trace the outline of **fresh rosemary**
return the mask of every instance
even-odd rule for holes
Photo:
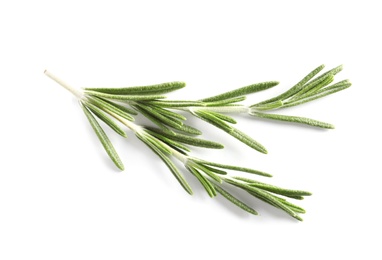
[[[262,153],[267,153],[266,148],[251,137],[234,127],[236,120],[226,114],[245,113],[254,117],[305,124],[317,127],[332,129],[333,125],[308,118],[270,113],[270,111],[298,105],[326,96],[350,87],[351,83],[347,80],[342,81],[332,84],[335,75],[343,69],[341,65],[318,76],[325,66],[321,65],[284,93],[270,99],[248,106],[239,103],[245,100],[247,95],[276,86],[279,82],[273,81],[254,84],[214,96],[195,101],[183,100],[167,100],[164,94],[186,87],[184,82],[171,82],[154,85],[123,88],[91,88],[77,89],[73,88],[46,70],[46,75],[71,92],[78,100],[88,120],[108,155],[117,167],[123,171],[124,166],[115,149],[95,117],[102,121],[122,137],[128,137],[121,124],[130,130],[163,161],[180,184],[191,195],[192,189],[180,170],[173,161],[177,160],[184,165],[185,169],[199,181],[211,198],[219,194],[242,209],[252,214],[258,214],[255,210],[228,192],[226,187],[235,187],[284,211],[295,219],[302,220],[299,214],[305,213],[304,209],[288,201],[287,198],[300,200],[312,193],[305,191],[287,189],[260,182],[251,178],[232,176],[229,171],[233,171],[271,177],[270,174],[253,169],[207,161],[192,156],[190,146],[195,146],[213,149],[222,149],[224,145],[212,141],[199,138],[202,132],[195,127],[185,124],[186,117],[179,112],[186,112],[217,127],[248,146]],[[145,126],[135,123],[135,118],[137,114],[141,114],[151,121],[155,126]]]

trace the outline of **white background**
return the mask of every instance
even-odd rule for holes
[[[377,1],[94,1],[15,1],[0,2],[1,163],[0,168],[0,259],[207,259],[346,259],[381,259],[381,215],[380,211],[381,139],[379,96],[381,92],[381,16]],[[195,154],[207,159],[255,168],[272,173],[273,179],[259,179],[281,186],[312,191],[312,196],[298,203],[307,210],[303,222],[297,222],[285,214],[265,204],[242,195],[245,200],[260,212],[260,216],[251,216],[220,198],[211,199],[191,176],[186,175],[196,193],[192,197],[186,194],[163,164],[130,133],[126,141],[110,132],[110,137],[126,166],[125,172],[119,172],[109,160],[75,100],[70,94],[42,73],[46,68],[75,87],[94,86],[118,87],[150,84],[178,80],[187,82],[186,88],[173,94],[171,98],[196,99],[260,81],[275,80],[282,82],[276,88],[251,96],[246,102],[250,104],[277,94],[294,84],[322,62],[328,69],[344,63],[344,71],[337,75],[337,80],[349,78],[353,84],[352,88],[306,105],[282,111],[286,114],[306,116],[336,124],[336,130],[323,130],[261,120],[240,116],[237,127],[253,136],[267,147],[269,155],[259,154],[214,128],[195,120],[189,120],[204,130],[204,137],[225,143],[226,149],[217,151],[195,150]]]

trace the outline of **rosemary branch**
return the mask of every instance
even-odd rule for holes
[[[192,189],[183,174],[184,170],[196,178],[204,188],[210,197],[215,197],[219,194],[240,208],[252,214],[258,214],[253,208],[231,194],[223,185],[241,190],[285,212],[297,220],[302,220],[299,214],[305,213],[304,209],[288,201],[287,199],[301,199],[312,194],[306,191],[287,189],[257,181],[251,178],[231,176],[230,171],[237,171],[271,178],[270,174],[249,168],[207,161],[190,155],[192,151],[189,146],[195,146],[212,149],[223,149],[223,144],[195,137],[203,133],[192,126],[185,124],[187,118],[176,111],[186,111],[190,114],[219,128],[243,143],[260,152],[267,153],[265,147],[243,132],[232,126],[237,123],[231,114],[244,113],[255,117],[299,123],[325,128],[335,128],[330,124],[303,117],[275,114],[267,112],[298,105],[338,92],[351,86],[348,80],[341,81],[331,85],[336,74],[342,70],[342,65],[317,76],[325,66],[321,65],[311,72],[290,89],[277,96],[249,106],[239,104],[246,99],[247,95],[276,86],[278,82],[272,81],[253,84],[214,96],[195,101],[185,100],[166,100],[164,94],[186,87],[184,82],[170,82],[153,85],[122,88],[93,88],[77,89],[72,87],[48,71],[43,72],[48,76],[73,94],[78,100],[88,120],[109,157],[119,169],[123,170],[124,166],[115,149],[96,118],[102,121],[122,137],[128,137],[122,125],[128,129],[160,158],[183,188],[192,195]],[[140,125],[134,122],[136,114],[141,114],[150,120],[157,127]],[[184,167],[182,172],[173,161],[178,160]]]

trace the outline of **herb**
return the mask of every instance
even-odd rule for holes
[[[341,65],[318,76],[324,67],[323,65],[314,70],[287,91],[273,98],[248,106],[238,103],[245,100],[247,95],[276,86],[279,82],[273,81],[254,84],[214,96],[195,101],[183,100],[169,100],[162,95],[186,87],[184,82],[171,82],[154,85],[122,88],[96,88],[74,89],[47,71],[46,75],[57,82],[76,96],[88,120],[108,155],[119,169],[124,170],[123,164],[109,139],[97,121],[96,117],[107,125],[122,137],[127,137],[126,131],[120,127],[124,125],[162,160],[186,192],[192,195],[192,190],[182,172],[173,161],[178,160],[190,174],[196,177],[211,198],[219,194],[242,209],[252,214],[258,214],[254,209],[231,194],[227,189],[237,188],[284,211],[295,219],[302,220],[299,214],[305,213],[304,209],[287,201],[287,198],[300,200],[312,194],[306,191],[287,189],[257,181],[251,178],[230,175],[231,171],[257,175],[265,177],[272,177],[268,173],[248,168],[207,161],[192,156],[190,146],[195,146],[212,149],[222,149],[224,145],[197,137],[203,132],[184,123],[187,117],[177,111],[185,111],[194,116],[211,124],[259,152],[267,153],[266,148],[251,137],[234,127],[237,120],[226,114],[245,113],[251,116],[275,120],[286,121],[331,129],[333,125],[308,118],[270,113],[268,111],[299,105],[334,93],[350,87],[350,82],[345,80],[331,85],[336,74],[342,70]],[[155,126],[143,126],[134,122],[136,114],[141,114],[150,120]]]

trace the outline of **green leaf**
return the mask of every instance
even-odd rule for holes
[[[258,215],[258,213],[252,208],[243,202],[238,199],[228,192],[219,186],[214,184],[214,186],[215,190],[228,200],[237,206],[246,211],[254,215]]]
[[[343,67],[341,64],[340,66],[338,66],[326,72],[314,79],[309,83],[314,84],[318,81],[319,81],[323,80],[321,79],[327,77],[329,75],[335,76],[335,75],[341,71],[342,71]]]
[[[261,102],[251,106],[255,106],[259,105],[273,102],[279,100],[284,100],[290,97],[301,90],[307,82],[320,72],[324,67],[324,65],[321,65],[315,69],[306,76],[299,82],[291,88],[285,92],[275,97]]]
[[[290,196],[295,197],[306,196],[310,196],[311,194],[310,192],[299,190],[295,190],[287,189],[275,186],[260,182],[255,181],[249,184],[249,185],[253,187],[255,187],[277,194],[289,197]]]
[[[266,154],[268,153],[265,147],[255,140],[249,136],[239,130],[235,128],[232,128],[231,131],[228,132],[229,134],[237,139],[243,143],[256,150],[262,153]]]
[[[134,121],[134,119],[130,114],[116,106],[112,103],[106,101],[100,98],[94,97],[87,97],[88,101],[96,106],[100,109],[104,111],[112,116],[115,116],[112,114],[115,114],[121,117],[130,121]]]
[[[178,120],[170,119],[157,111],[153,108],[149,106],[139,105],[141,104],[137,104],[133,106],[136,107],[138,107],[140,111],[144,110],[147,113],[151,115],[151,117],[155,117],[157,120],[163,124],[171,127],[177,129],[183,125],[183,123],[182,122]]]
[[[334,76],[330,74],[329,73],[327,77],[323,77],[322,80],[318,81],[314,82],[316,83],[307,84],[301,91],[297,93],[292,97],[287,101],[289,101],[303,98],[311,95],[318,91],[320,89],[330,84],[334,80]]]
[[[294,218],[300,221],[304,220],[297,214],[299,212],[294,211],[295,207],[291,207],[284,202],[281,202],[276,196],[272,195],[269,193],[256,188],[255,188],[251,191],[249,191],[250,194],[271,205],[282,210]]]
[[[165,96],[159,95],[118,95],[110,94],[99,92],[87,90],[86,89],[85,94],[92,96],[104,98],[113,100],[126,101],[131,101],[150,100],[154,100],[161,99],[165,98]]]
[[[157,135],[159,135],[164,136],[174,141],[180,142],[186,144],[200,147],[216,149],[220,149],[224,148],[224,146],[218,143],[211,141],[193,137],[177,133],[174,135],[168,133],[155,128],[148,127],[146,128]]]
[[[124,137],[128,137],[127,136],[124,130],[117,125],[112,119],[105,114],[102,110],[90,103],[85,101],[84,104],[91,112],[104,122],[112,129],[117,133],[122,136]]]
[[[192,160],[196,161],[197,163],[201,163],[204,165],[213,166],[221,168],[226,169],[243,172],[254,174],[266,177],[273,177],[270,174],[260,171],[249,168],[242,167],[229,165],[212,162],[206,161],[199,159],[193,158]]]
[[[301,97],[301,99],[299,99],[284,103],[283,108],[291,107],[294,106],[309,102],[335,93],[345,89],[351,86],[351,84],[348,80],[344,80],[335,84],[319,90],[310,96],[305,97]]]
[[[116,166],[121,170],[125,170],[123,164],[113,146],[109,139],[101,127],[88,109],[81,103],[80,103],[83,110],[88,120],[96,134],[107,153]]]
[[[245,144],[254,149],[258,151],[266,154],[268,152],[267,151],[264,146],[259,143],[253,139],[249,136],[237,129],[227,124],[219,118],[214,115],[211,111],[198,110],[193,112],[194,115],[203,120],[221,129]]]
[[[194,161],[190,160],[188,160],[187,165],[190,165],[188,166],[193,167],[202,171],[206,174],[211,178],[217,182],[220,183],[222,183],[222,181],[220,177],[216,175],[213,171],[211,171],[207,168],[205,167],[201,164],[199,164]]]
[[[203,164],[203,167],[207,169],[212,172],[222,175],[227,175],[227,172],[222,170],[211,167],[207,165]]]
[[[121,95],[145,95],[149,94],[153,95],[162,94],[168,93],[182,88],[186,85],[184,82],[180,82],[174,81],[176,82],[170,82],[152,85],[144,86],[140,86],[121,88],[85,88],[85,90],[90,91],[102,92],[103,93]]]
[[[346,79],[347,80],[343,80],[331,85],[317,91],[315,94],[321,94],[319,93],[327,91],[340,88],[345,87],[349,87],[351,86],[351,82],[350,81]]]
[[[180,143],[173,140],[165,136],[149,130],[150,129],[146,128],[146,131],[150,134],[154,136],[167,144],[173,147],[176,147],[182,150],[189,152],[192,151],[187,147],[185,146]],[[170,136],[172,136],[171,134]]]
[[[294,190],[286,189],[279,187],[260,182],[256,181],[255,180],[242,177],[238,177],[236,176],[231,178],[242,181],[248,183],[249,186],[257,187],[258,188],[277,194],[291,198],[299,200],[301,200],[305,197],[302,196],[307,196],[311,195],[311,193],[306,191]]]
[[[208,107],[218,107],[222,106],[233,105],[233,103],[235,103],[243,101],[246,99],[246,96],[238,96],[240,97],[236,97],[222,100],[206,102],[205,101],[205,105]]]
[[[148,107],[141,105],[135,104],[137,105],[132,105],[133,107],[139,111],[146,117],[161,128],[163,131],[171,135],[176,135],[176,133],[172,130],[178,130],[176,131],[181,132],[189,134],[200,134],[202,133],[198,130],[190,126],[185,125],[180,121],[176,119],[170,118],[163,115],[153,107]],[[171,127],[172,129],[168,128]]]
[[[201,131],[191,126],[184,124],[177,130],[184,132],[182,133],[185,133],[195,135],[201,135],[202,133]]]
[[[198,170],[192,167],[188,166],[185,167],[190,171],[188,172],[190,172],[197,178],[204,188],[211,198],[216,196],[216,192],[214,187],[210,182],[210,181],[203,176]]]
[[[235,121],[232,117],[216,112],[212,111],[208,111],[208,113],[226,122],[234,124],[238,123],[236,121],[236,119]]]
[[[173,108],[192,107],[197,107],[204,106],[204,103],[199,101],[181,101],[163,100],[157,100],[149,102],[152,104],[164,108],[162,107]]]
[[[216,127],[221,129],[227,132],[228,133],[231,131],[232,127],[220,119],[214,116],[210,111],[196,110],[197,111],[192,111],[192,114],[201,119],[215,126]]]
[[[295,123],[303,124],[327,129],[334,129],[334,126],[328,123],[323,122],[303,117],[291,116],[275,114],[271,114],[255,112],[250,114],[262,118],[270,119],[274,120],[285,121]]]
[[[174,164],[159,148],[154,145],[142,135],[137,134],[136,136],[144,143],[155,153],[159,156],[159,157],[165,164],[183,188],[191,195],[193,194],[192,190],[190,186],[187,182],[183,175],[180,172]]]
[[[251,111],[265,111],[279,108],[283,107],[283,102],[280,100],[272,102],[269,103],[266,103],[258,105],[254,105],[250,107],[251,109]]]
[[[158,106],[150,104],[151,103],[142,102],[141,105],[145,106],[150,106],[154,108],[161,114],[164,116],[168,117],[170,119],[174,119],[184,121],[187,119],[186,117],[180,114],[174,112],[167,109],[162,108]]]
[[[156,117],[152,115],[152,114],[148,112],[144,109],[143,110],[140,106],[132,105],[132,107],[138,111],[153,123],[159,127],[165,132],[167,132],[171,134],[171,135],[175,135],[175,132],[174,132],[164,124],[163,123],[163,122]]]
[[[282,202],[275,196],[267,192],[262,190],[255,187],[252,187],[247,184],[243,184],[234,180],[229,179],[225,179],[226,182],[247,191],[248,192],[252,195],[269,204],[282,210],[291,216],[301,221],[302,220],[295,211]]]
[[[163,153],[167,155],[172,155],[173,153],[172,149],[170,148],[164,143],[160,140],[146,132],[142,135],[144,139],[145,139],[156,147]]]
[[[305,209],[302,208],[290,202],[289,202],[283,198],[280,198],[276,196],[274,197],[284,204],[290,208],[297,213],[302,213],[302,214],[306,213]]]
[[[109,104],[119,109],[120,110],[125,112],[131,115],[138,115],[138,113],[134,110],[125,106],[121,105],[109,100],[101,98],[98,98]]]
[[[279,84],[279,82],[275,81],[268,81],[270,82],[266,82],[258,83],[254,84],[240,88],[211,97],[202,99],[201,101],[206,102],[212,102],[230,99],[237,97],[243,96],[270,88],[275,86]]]

